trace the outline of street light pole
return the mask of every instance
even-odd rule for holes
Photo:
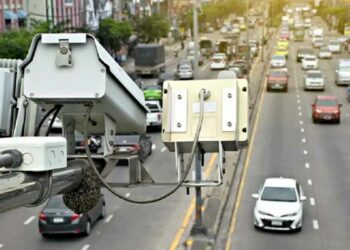
[[[194,48],[194,53],[195,51],[194,60],[194,78],[196,79],[198,75],[198,60],[199,62],[198,53],[198,3],[197,1],[199,0],[194,0],[193,3],[193,30]]]
[[[247,80],[249,84],[250,78],[250,55],[249,34],[249,21],[248,23],[249,15],[249,0],[246,0],[246,36],[247,50],[246,54],[247,60],[247,69],[248,71],[247,76]]]

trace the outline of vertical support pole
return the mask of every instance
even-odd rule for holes
[[[265,61],[264,60],[264,44],[265,40],[264,36],[265,30],[264,32],[265,21],[264,16],[262,22],[262,26],[261,30],[262,28],[261,42],[262,46],[261,44],[261,62]]]
[[[203,224],[202,211],[203,202],[202,198],[201,187],[195,187],[195,217],[195,221],[194,226],[193,226],[191,231],[191,235],[197,235],[201,234],[203,235],[207,235],[207,230]],[[199,144],[198,143],[197,150],[195,160],[195,182],[199,184],[202,180],[202,171],[201,166],[202,168],[202,163],[204,164],[204,162],[202,162],[202,155],[201,149]]]

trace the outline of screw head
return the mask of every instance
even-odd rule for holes
[[[34,95],[34,93],[30,93],[30,97],[33,97]]]
[[[179,101],[180,100],[182,99],[182,95],[179,94],[178,97]]]
[[[25,70],[26,73],[30,73],[30,69],[29,68]]]
[[[230,122],[228,122],[227,125],[228,127],[232,127],[232,123]]]
[[[98,98],[99,97],[99,93],[95,93],[95,97]]]
[[[101,70],[101,73],[104,73],[105,71],[105,69],[103,67]]]
[[[177,124],[178,129],[179,128],[183,125],[179,122]]]
[[[232,98],[232,94],[230,93],[228,93],[228,98]]]

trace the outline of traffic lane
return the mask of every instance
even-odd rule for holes
[[[253,148],[241,201],[237,216],[236,229],[233,236],[232,249],[320,249],[320,240],[312,225],[313,212],[307,203],[304,204],[304,211],[303,232],[294,234],[285,234],[261,231],[255,230],[253,226],[253,210],[255,202],[251,197],[251,194],[256,193],[266,177],[285,177],[296,178],[305,189],[307,185],[305,178],[303,152],[301,149],[301,135],[298,126],[298,111],[295,104],[295,86],[291,85],[288,93],[266,93],[262,106],[261,113],[254,144],[250,144]]]
[[[349,220],[347,215],[350,205],[346,199],[349,189],[349,171],[347,167],[350,158],[347,151],[348,146],[349,124],[349,119],[343,115],[340,125],[317,124],[313,124],[311,120],[311,107],[310,105],[317,94],[328,95],[336,95],[340,101],[345,100],[344,93],[344,88],[338,87],[334,84],[334,73],[337,55],[334,60],[321,61],[320,66],[321,70],[327,75],[327,85],[325,93],[305,92],[301,92],[301,107],[305,110],[306,116],[304,120],[305,128],[305,138],[309,154],[308,161],[310,170],[310,179],[313,183],[315,205],[319,216],[319,225],[323,240],[323,249],[341,249],[349,245],[348,235],[346,233],[349,229]],[[344,110],[349,110],[349,105],[344,105]],[[302,75],[300,68],[298,71]],[[299,81],[303,80],[299,77]]]

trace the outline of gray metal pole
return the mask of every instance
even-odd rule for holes
[[[251,68],[250,61],[250,53],[249,38],[250,40],[249,33],[249,21],[248,23],[249,15],[249,0],[246,0],[246,37],[247,49],[248,47],[246,56],[247,58],[247,70],[248,68],[247,78],[248,84],[250,81],[250,66]]]
[[[262,27],[261,30],[262,28],[261,43],[261,62],[265,61],[264,60],[264,41],[265,43],[264,35],[264,31],[265,21],[263,17],[262,23]]]
[[[194,69],[194,78],[196,79],[198,75],[198,60],[199,62],[198,53],[198,4],[197,0],[194,0],[193,3],[193,30],[194,48],[195,52]]]
[[[195,205],[195,222],[193,227],[191,231],[191,235],[199,235],[197,234],[207,235],[207,230],[203,224],[202,213],[203,199],[202,201],[201,187],[195,187],[195,198],[196,196]],[[201,156],[201,150],[199,145],[198,144],[197,149],[195,161],[195,182],[201,183],[202,179],[202,172],[201,165],[202,161]]]
[[[0,213],[17,208],[29,205],[41,199],[42,195],[46,193],[48,188],[48,179],[46,173],[22,172],[13,172],[0,175]],[[72,191],[78,187],[82,180],[84,172],[84,168],[88,167],[87,162],[84,165],[84,162],[80,160],[70,162],[72,163],[66,168],[53,171],[52,186],[51,195],[63,193]]]

